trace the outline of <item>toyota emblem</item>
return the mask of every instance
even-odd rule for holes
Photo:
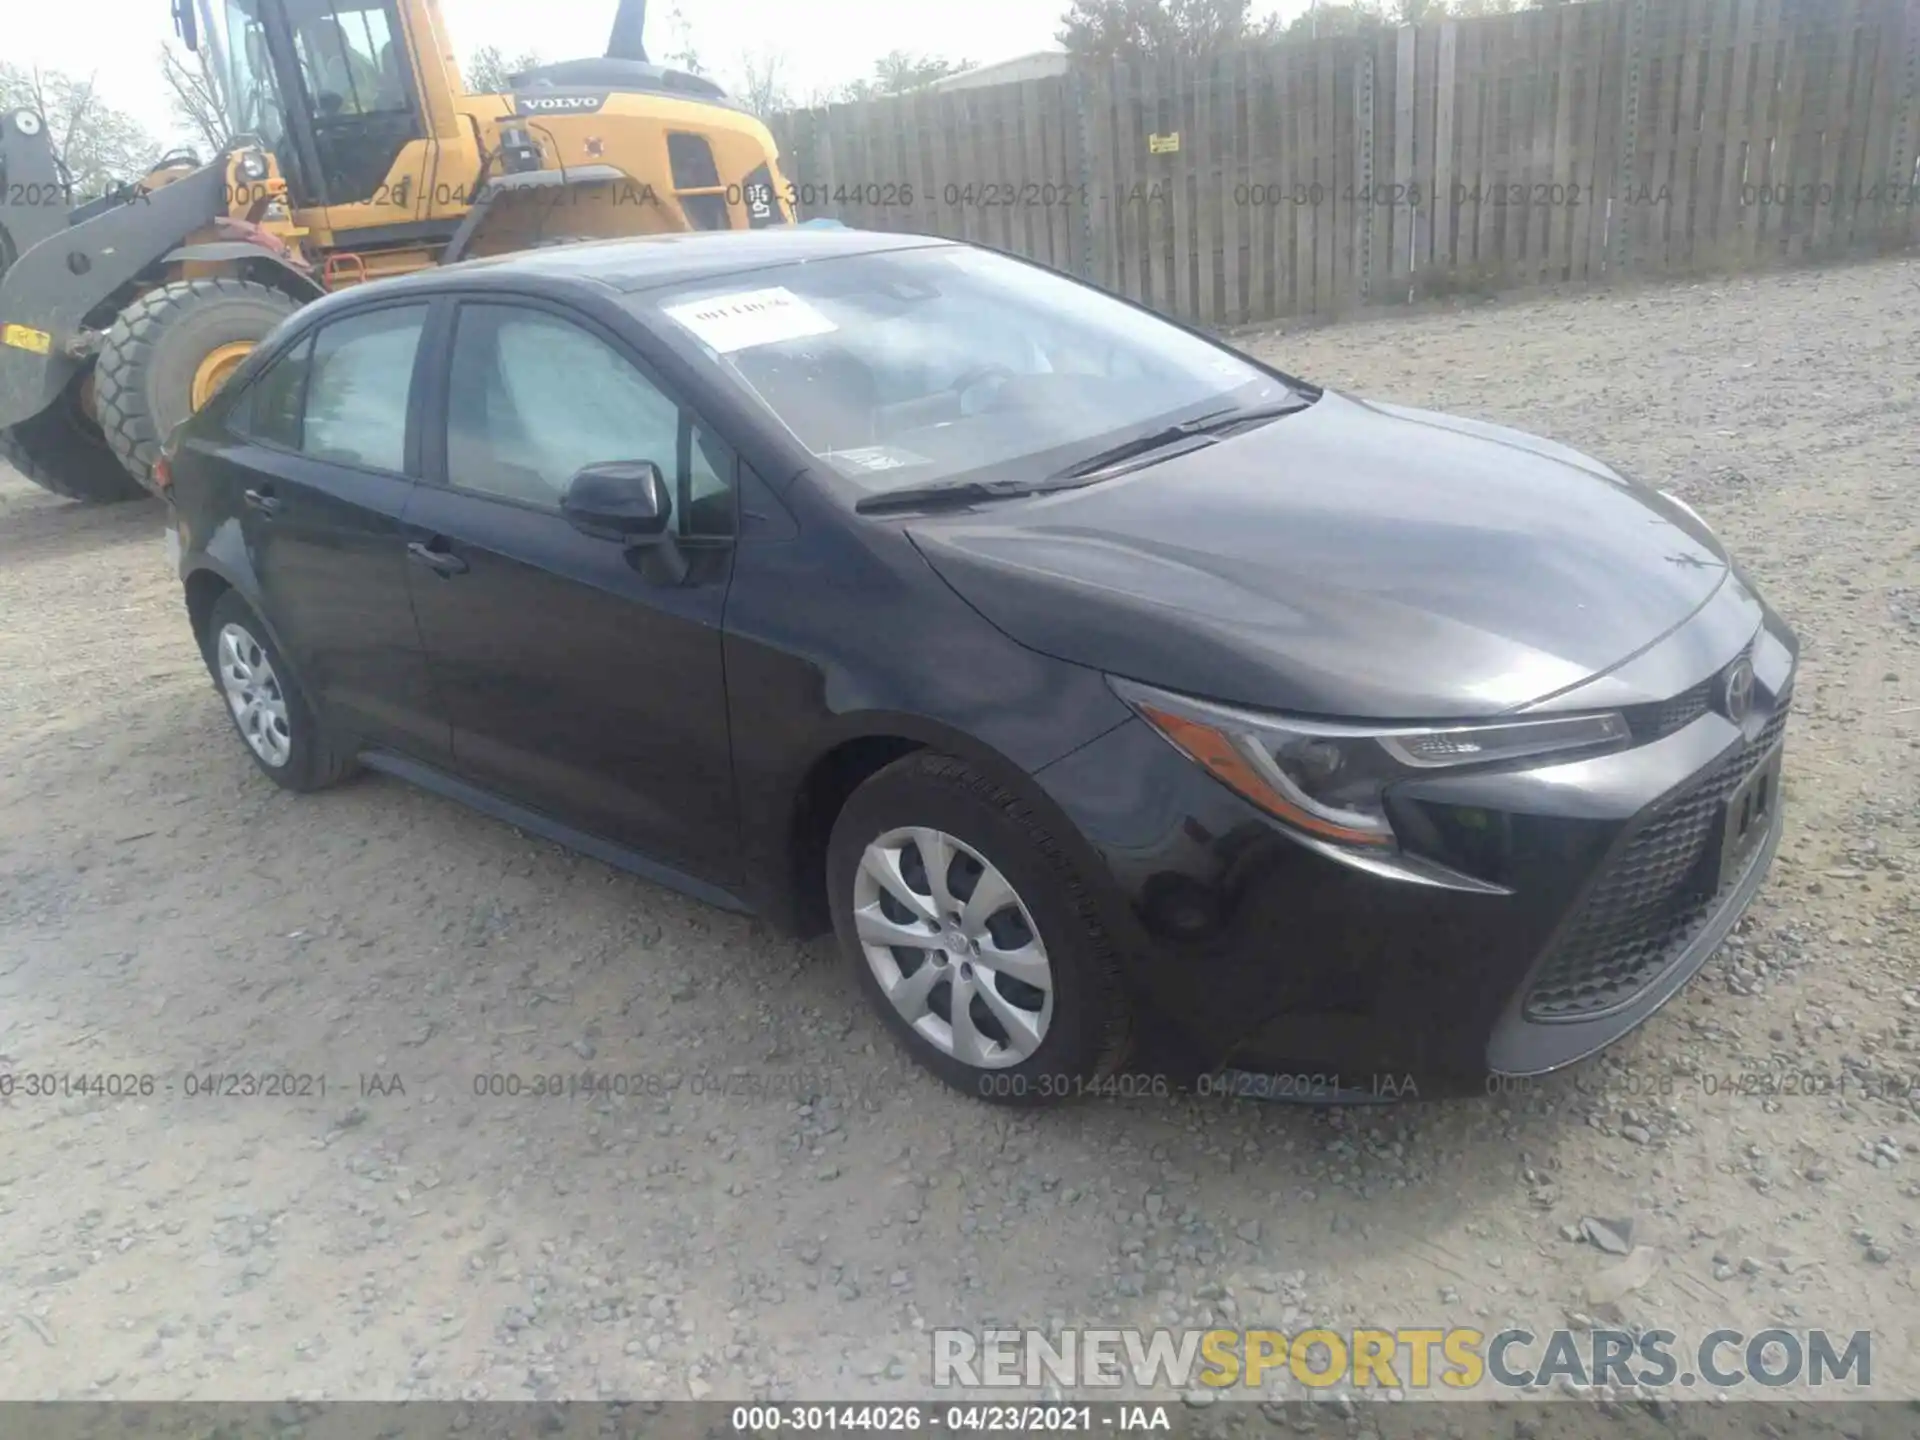
[[[1736,724],[1743,723],[1752,709],[1754,674],[1750,661],[1743,656],[1725,671],[1721,687],[1721,702],[1725,716]]]

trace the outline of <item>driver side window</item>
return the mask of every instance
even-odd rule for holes
[[[601,462],[650,460],[658,466],[673,496],[673,529],[682,536],[732,533],[733,454],[618,351],[576,324],[541,311],[502,304],[466,303],[460,309],[453,344],[448,402],[447,479],[456,487],[553,510],[577,471]]]

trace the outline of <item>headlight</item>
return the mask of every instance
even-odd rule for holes
[[[248,150],[241,154],[238,161],[238,169],[243,180],[256,183],[265,180],[268,174],[268,165],[265,155],[257,150]]]
[[[1114,691],[1173,745],[1243,797],[1305,836],[1342,846],[1384,849],[1395,843],[1383,801],[1386,787],[1396,780],[1440,769],[1612,746],[1629,740],[1630,730],[1622,716],[1612,712],[1447,726],[1355,726],[1289,719],[1196,700],[1110,676]]]

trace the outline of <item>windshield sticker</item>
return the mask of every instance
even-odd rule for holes
[[[835,331],[838,327],[808,303],[784,287],[769,288],[721,295],[687,304],[663,307],[663,312],[717,352],[726,353]]]
[[[931,463],[928,458],[898,448],[886,446],[873,446],[832,451],[829,458],[867,472],[878,472]]]

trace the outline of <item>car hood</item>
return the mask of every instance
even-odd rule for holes
[[[1202,697],[1301,714],[1396,719],[1485,716],[1538,701],[1618,665],[1687,620],[1723,582],[1729,562],[1709,530],[1686,508],[1571,449],[1500,426],[1329,393],[1303,411],[1086,488],[914,519],[907,532],[935,570],[982,615],[1019,642],[1054,657]]]

